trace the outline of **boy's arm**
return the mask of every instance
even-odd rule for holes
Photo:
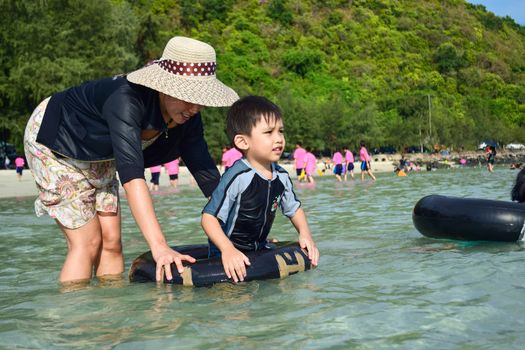
[[[250,265],[250,262],[247,256],[237,249],[235,247],[225,234],[217,218],[212,215],[207,213],[203,213],[201,221],[202,226],[206,234],[209,238],[217,247],[221,252],[222,263],[226,274],[229,278],[233,278],[234,282],[243,281],[246,276],[246,269],[245,265]]]
[[[306,218],[305,214],[302,208],[299,208],[296,212],[294,216],[290,218],[292,223],[296,229],[299,235],[299,241],[300,247],[307,250],[309,259],[311,260],[312,265],[317,266],[319,258],[319,251],[312,237]]]

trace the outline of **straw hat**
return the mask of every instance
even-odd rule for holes
[[[149,65],[128,74],[127,78],[130,82],[148,87],[155,90],[184,101],[206,106],[218,107],[223,106],[229,106],[239,98],[236,92],[217,79],[215,74],[216,68],[216,55],[213,47],[203,42],[194,39],[183,37],[173,37],[166,45],[162,57]]]

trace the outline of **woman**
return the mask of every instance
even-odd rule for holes
[[[151,250],[156,263],[156,278],[161,281],[163,268],[168,279],[172,278],[170,264],[175,263],[179,272],[183,271],[182,261],[195,262],[192,257],[180,254],[169,247],[156,217],[144,175],[144,168],[165,163],[181,156],[198,183],[205,196],[210,196],[219,181],[219,174],[209,153],[204,139],[202,122],[199,112],[202,106],[228,106],[238,99],[237,93],[216,79],[215,72],[216,66],[214,49],[208,44],[185,37],[174,37],[167,44],[160,60],[127,75],[87,82],[54,95],[42,102],[33,113],[27,125],[24,140],[26,156],[39,190],[39,196],[35,203],[35,210],[38,216],[47,213],[54,218],[66,237],[68,252],[59,278],[61,282],[90,279],[94,270],[97,276],[121,274],[124,268],[121,241],[121,225],[116,171],[126,193],[131,211]]]

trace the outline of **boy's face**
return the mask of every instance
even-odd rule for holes
[[[266,164],[278,161],[283,153],[285,145],[284,129],[282,120],[277,120],[273,118],[268,118],[268,121],[263,117],[255,126],[252,130],[250,135],[243,135],[244,143],[246,147],[240,147],[245,150],[246,159],[258,162],[262,164]]]

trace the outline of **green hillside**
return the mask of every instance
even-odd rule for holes
[[[242,94],[259,94],[267,96],[283,107],[289,149],[296,140],[319,150],[348,145],[354,148],[362,138],[372,147],[390,145],[399,148],[423,143],[427,148],[437,143],[453,149],[473,149],[481,139],[494,139],[502,144],[525,141],[525,28],[509,18],[497,17],[480,5],[471,5],[462,0],[353,0],[287,0],[150,0],[108,1],[55,0],[24,2],[7,0],[0,2],[1,19],[0,126],[9,129],[9,140],[20,148],[24,124],[35,105],[47,95],[82,81],[133,70],[152,58],[159,57],[167,40],[173,35],[186,35],[209,42],[218,50],[219,78]],[[224,131],[224,110],[206,109],[204,114],[210,147],[216,156],[227,141]]]

